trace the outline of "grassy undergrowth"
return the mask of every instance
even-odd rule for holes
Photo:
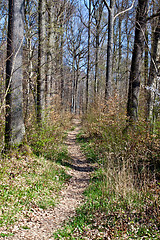
[[[123,239],[160,239],[160,160],[160,131],[158,123],[154,131],[154,134],[150,132],[146,122],[141,120],[132,128],[125,129],[126,125],[125,113],[121,113],[117,105],[112,103],[112,108],[105,110],[97,109],[99,110],[92,109],[83,120],[83,131],[78,135],[77,140],[80,144],[88,160],[99,165],[98,169],[91,177],[91,183],[85,193],[86,199],[85,204],[78,209],[76,216],[67,223],[63,229],[59,231],[54,235],[55,239]]]
[[[67,131],[70,127],[71,121],[71,117],[69,114],[64,116],[59,115],[54,112],[53,113],[46,117],[45,121],[43,122],[41,127],[37,125],[34,121],[35,120],[28,121],[27,128],[27,142],[31,148],[34,154],[38,156],[42,156],[46,158],[47,159],[54,161],[61,161],[62,158],[68,158],[68,155],[67,150],[64,144],[63,145],[63,141],[67,134]]]
[[[66,224],[64,228],[58,231],[54,236],[55,239],[88,239],[92,240],[101,239],[159,239],[159,233],[160,235],[158,220],[158,203],[154,201],[154,195],[157,191],[145,194],[141,192],[141,196],[138,191],[131,191],[124,197],[111,187],[110,189],[107,183],[107,177],[105,172],[101,169],[92,175],[91,182],[89,188],[85,191],[86,201],[84,205],[77,209],[76,217],[72,219]]]
[[[60,189],[65,180],[68,178],[63,169],[62,169],[54,163],[48,161],[43,158],[28,157],[22,156],[8,158],[0,160],[0,210],[0,226],[8,225],[12,224],[24,215],[25,216],[27,215],[27,211],[31,211],[31,208],[38,207],[45,209],[46,208],[54,206],[57,200],[57,196]]]
[[[0,156],[0,232],[0,236],[5,235],[3,230],[16,223],[18,220],[29,217],[34,208],[38,208],[45,209],[54,207],[58,200],[58,196],[64,182],[71,178],[65,172],[65,170],[58,163],[65,159],[68,159],[68,153],[66,148],[63,144],[63,140],[66,135],[66,131],[70,126],[70,116],[63,118],[54,114],[54,119],[52,116],[43,123],[41,127],[37,128],[36,124],[31,119],[26,125],[26,133],[27,143],[15,149],[5,156]]]

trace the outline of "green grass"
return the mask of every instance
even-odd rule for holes
[[[0,226],[8,225],[12,224],[20,218],[24,213],[29,211],[36,206],[45,209],[50,207],[54,207],[57,200],[58,194],[63,184],[69,177],[61,167],[56,165],[54,162],[48,161],[43,158],[27,157],[21,156],[17,159],[16,157],[1,159],[0,162],[0,214]]]
[[[113,239],[142,239],[143,236],[145,240],[146,239],[158,239],[160,232],[158,229],[157,215],[152,213],[152,218],[150,215],[151,213],[147,213],[145,208],[150,201],[150,207],[153,211],[155,203],[151,202],[152,196],[153,195],[149,194],[147,200],[144,195],[140,197],[138,193],[134,191],[132,198],[134,201],[130,205],[129,197],[123,198],[122,195],[117,196],[116,192],[106,186],[107,179],[103,171],[99,170],[93,174],[91,180],[91,184],[85,192],[86,200],[85,204],[78,209],[77,208],[76,216],[67,223],[64,228],[58,231],[54,235],[55,239],[106,239],[103,237],[107,236]]]
[[[41,127],[37,127],[37,126],[33,119],[28,122],[26,126],[26,132],[27,144],[18,147],[2,158],[0,155],[0,227],[7,227],[16,223],[19,219],[29,217],[33,208],[40,208],[42,209],[53,208],[58,201],[59,192],[64,184],[70,177],[61,166],[62,162],[69,159],[67,150],[63,142],[63,141],[66,136],[66,131],[70,126],[69,117],[65,119],[57,115],[55,119],[51,119],[51,116],[43,123]],[[1,236],[7,233],[2,232]],[[28,226],[24,226],[25,229]]]
[[[76,140],[79,144],[80,143],[81,148],[85,154],[87,161],[91,162],[92,163],[98,162],[99,161],[99,157],[97,153],[96,149],[94,149],[94,142],[93,140],[86,137],[83,132],[80,132],[77,136]]]
[[[0,233],[0,237],[6,237],[13,236],[13,234],[9,233],[10,234],[4,233]]]

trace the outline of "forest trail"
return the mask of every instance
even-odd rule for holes
[[[63,188],[60,193],[60,198],[59,202],[54,209],[46,210],[35,208],[33,212],[29,221],[26,219],[21,222],[11,230],[14,235],[15,236],[2,238],[8,240],[16,240],[20,239],[27,240],[45,240],[54,239],[53,234],[56,230],[60,229],[63,226],[64,222],[75,215],[75,210],[80,204],[84,202],[83,192],[88,185],[90,177],[90,172],[93,171],[92,165],[87,162],[85,157],[81,151],[79,146],[76,142],[76,137],[80,130],[80,121],[77,119],[73,119],[73,126],[75,126],[74,130],[69,132],[67,138],[65,142],[68,148],[69,155],[71,159],[69,166],[72,167],[67,169],[67,173],[72,177],[70,179]]]

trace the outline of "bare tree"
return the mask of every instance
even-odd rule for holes
[[[109,13],[108,14],[108,37],[107,50],[107,54],[106,71],[106,80],[105,95],[105,99],[106,99],[111,95],[112,91],[112,69],[113,51],[113,45],[114,27],[114,22],[116,18],[128,11],[132,9],[134,5],[134,0],[132,3],[131,7],[120,12],[115,15],[114,13],[115,11],[115,0],[110,0],[110,6],[106,0],[103,0],[105,5],[107,8]]]
[[[95,67],[94,84],[94,96],[95,98],[99,90],[99,54],[100,42],[101,26],[101,22],[103,10],[103,0],[98,0],[96,1],[92,0],[93,4],[92,2],[94,8],[94,12],[93,16],[95,20]]]

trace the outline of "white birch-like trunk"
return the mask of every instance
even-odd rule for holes
[[[22,57],[22,52],[24,32],[24,0],[10,0],[9,3],[8,35],[7,38],[7,51],[6,74],[6,91],[7,93],[6,100],[5,133],[5,142],[6,150],[12,146],[19,145],[23,140],[25,133],[25,129],[23,115],[23,95],[22,82],[23,78]]]

